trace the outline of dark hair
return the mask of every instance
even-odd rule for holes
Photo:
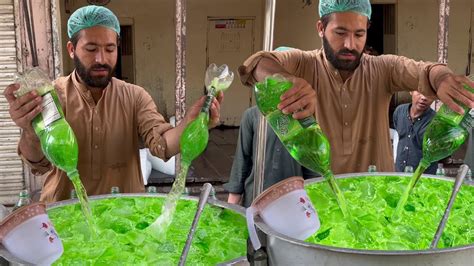
[[[81,30],[77,32],[68,40],[72,43],[74,48],[76,48],[76,46],[81,36],[81,34],[82,30]],[[119,45],[120,39],[120,37],[117,33],[117,45]]]
[[[332,14],[327,14],[323,16],[320,19],[321,22],[323,26],[324,31],[326,29],[329,22],[330,22],[330,18]]]
[[[79,40],[81,33],[81,31],[76,32],[72,37],[71,37],[69,41],[72,43],[74,48],[76,48],[76,46]]]
[[[334,13],[330,13],[328,14],[327,14],[321,17],[320,20],[323,26],[323,30],[325,30],[328,24],[331,20],[331,18]],[[371,22],[368,18],[367,23],[367,29],[370,28]]]

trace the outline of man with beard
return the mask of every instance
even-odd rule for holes
[[[186,124],[197,116],[204,101],[204,97],[192,106],[181,123],[175,129],[163,119],[151,97],[143,88],[125,82],[112,77],[117,60],[117,48],[120,31],[120,25],[115,15],[107,8],[95,6],[86,6],[75,11],[68,21],[68,33],[70,40],[67,45],[68,52],[75,64],[75,69],[69,76],[57,78],[54,83],[59,98],[67,121],[73,129],[78,141],[79,151],[78,170],[83,184],[88,194],[93,195],[110,193],[111,187],[118,186],[121,192],[132,193],[144,192],[144,185],[141,177],[138,145],[140,137],[153,155],[166,159],[179,152],[179,138]],[[41,112],[41,97],[34,91],[18,98],[13,93],[20,88],[18,84],[12,84],[6,88],[4,94],[9,103],[12,120],[23,130],[18,146],[18,153],[26,164],[30,166],[34,175],[46,175],[40,200],[48,202],[67,199],[73,186],[65,174],[47,160],[41,150],[39,141],[31,125],[31,120]],[[215,126],[219,120],[220,102],[224,95],[219,95],[219,101],[215,99],[211,106],[210,127]]]
[[[401,56],[389,55],[373,56],[362,53],[365,46],[371,11],[370,0],[320,0],[319,5],[320,19],[317,23],[317,31],[323,42],[323,48],[311,51],[292,50],[283,52],[259,52],[247,59],[239,69],[242,82],[251,87],[255,82],[264,80],[266,76],[278,73],[293,81],[293,88],[284,94],[278,108],[285,113],[293,113],[293,117],[299,119],[315,115],[324,133],[328,136],[331,146],[331,164],[334,173],[366,172],[369,165],[376,165],[379,171],[393,171],[394,167],[389,132],[388,110],[391,97],[397,91],[410,91],[416,88],[425,95],[437,97],[455,111],[463,112],[460,106],[453,101],[460,101],[470,108],[474,107],[474,94],[462,88],[462,84],[474,85],[467,77],[454,75],[451,70],[442,64],[419,62]]]
[[[430,108],[430,106],[434,99],[426,97],[417,91],[413,91],[409,93],[412,95],[412,102],[410,103],[400,105],[394,110],[393,119],[394,126],[399,135],[399,140],[395,165],[395,170],[398,172],[403,172],[406,166],[411,166],[415,169],[422,157],[422,150],[423,136],[426,129],[432,118],[435,116],[436,112]],[[437,163],[432,163],[429,168],[424,172],[427,174],[436,174]]]

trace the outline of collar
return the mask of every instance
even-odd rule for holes
[[[78,78],[76,70],[74,70],[71,74],[71,78],[74,86],[79,92],[85,100],[90,106],[95,107],[98,103],[95,102],[91,92],[88,87],[84,83],[80,82],[79,78]],[[107,87],[103,89],[102,98],[103,98],[108,88],[112,87],[112,79],[107,86]]]
[[[412,121],[418,121],[423,120],[425,116],[432,112],[429,111],[431,111],[435,112],[430,108],[432,107],[429,107],[425,110],[417,117],[413,119],[412,119],[410,114],[412,105],[412,103],[409,103],[407,113],[407,115],[411,122]]]
[[[334,67],[331,62],[329,62],[326,56],[325,50],[323,46],[321,49],[322,51],[323,63],[326,67],[328,71],[334,77],[338,79],[343,83],[342,78],[339,72],[339,70]],[[346,81],[350,80],[356,72],[360,69],[364,59],[365,55],[365,53],[362,53],[359,64]],[[338,88],[337,88],[338,90],[340,89]]]

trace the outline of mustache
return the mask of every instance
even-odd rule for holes
[[[336,55],[347,54],[351,54],[357,57],[360,55],[356,50],[342,49],[336,53],[338,54]]]
[[[90,67],[91,70],[103,69],[107,69],[110,73],[112,71],[112,67],[110,65],[106,64],[96,64]]]

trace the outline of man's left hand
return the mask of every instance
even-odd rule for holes
[[[474,108],[474,93],[471,92],[464,88],[464,83],[474,89],[474,82],[467,77],[466,76],[450,74],[446,74],[439,83],[437,87],[437,95],[439,99],[451,109],[456,112],[461,114],[465,113],[463,109],[457,102],[462,103],[466,106],[470,108]]]
[[[208,127],[213,128],[217,126],[220,122],[220,106],[223,101],[224,97],[224,95],[222,91],[221,90],[213,100],[210,107],[210,115]],[[186,114],[185,119],[186,122],[188,123],[196,118],[199,114],[204,103],[206,99],[206,96],[202,96],[198,101],[191,106]]]

